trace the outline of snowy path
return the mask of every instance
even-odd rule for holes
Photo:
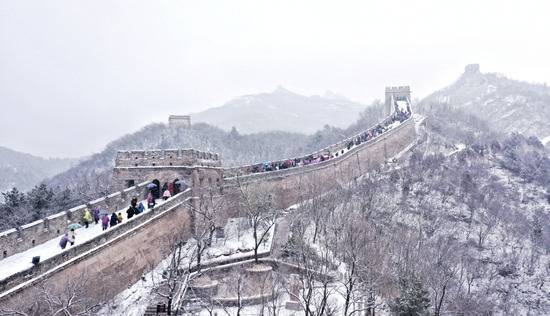
[[[84,226],[75,230],[76,236],[75,245],[71,246],[69,242],[64,250],[60,248],[59,242],[64,233],[57,237],[27,250],[0,260],[0,280],[3,280],[16,273],[32,268],[32,257],[39,256],[41,261],[54,257],[76,246],[103,234],[105,232],[109,231],[110,227],[105,231],[102,230],[101,220],[98,224],[92,223],[87,230]],[[139,219],[144,214],[149,212],[151,210],[147,209],[144,212],[134,216],[130,219],[127,219],[126,209],[128,209],[129,205],[117,211],[117,213],[121,213],[124,219],[122,224],[126,221],[131,221]],[[161,198],[157,202],[156,207],[165,203]],[[146,201],[141,201],[146,205],[147,205]]]

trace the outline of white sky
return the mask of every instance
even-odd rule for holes
[[[302,94],[321,94],[328,89],[365,104],[383,96],[384,85],[412,85],[415,97],[421,97],[452,82],[468,63],[480,63],[483,72],[501,72],[513,78],[536,82],[550,82],[550,5],[548,1],[298,1],[205,1],[74,1],[34,1],[0,0],[0,146],[44,156],[78,156],[100,151],[109,141],[152,122],[166,121],[169,114],[184,114],[219,105],[236,96],[273,90],[278,84]]]

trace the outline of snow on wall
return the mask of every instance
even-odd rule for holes
[[[28,266],[26,261],[22,263],[24,269],[1,279],[0,281],[0,305],[1,305],[19,295],[34,284],[44,278],[50,278],[75,264],[87,258],[93,257],[95,253],[106,250],[111,245],[129,237],[135,238],[135,233],[144,227],[149,226],[162,218],[173,216],[173,211],[177,210],[185,203],[189,200],[190,189],[177,195],[147,212],[128,220],[123,221],[122,223],[105,231],[100,231],[92,236],[90,238],[64,250],[60,250],[57,244],[58,238],[54,239],[53,247],[55,247],[57,252],[56,254],[42,261],[36,266]],[[123,253],[122,249],[114,249],[118,253]],[[142,244],[139,245],[145,247],[151,246],[146,243]],[[165,234],[160,230],[155,230],[160,234]],[[134,251],[130,249],[126,251]]]
[[[92,209],[97,207],[103,210],[119,209],[121,206],[129,204],[131,199],[134,195],[140,195],[144,190],[149,181],[146,181],[133,187],[109,195],[72,208],[66,211],[51,215],[45,218],[0,233],[0,261],[5,258],[12,255],[29,249],[39,244],[56,237],[66,232],[67,228],[67,224],[73,222],[77,223],[81,222],[84,210],[87,206]]]

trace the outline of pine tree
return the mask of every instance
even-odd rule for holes
[[[27,197],[29,204],[31,208],[30,212],[32,217],[32,220],[36,220],[40,218],[43,211],[50,207],[54,194],[52,190],[48,188],[43,182],[42,184],[35,186],[31,191],[27,193]]]
[[[26,207],[26,201],[24,193],[20,192],[17,188],[13,187],[10,191],[2,193],[5,203],[0,205],[0,216],[1,222],[0,226],[1,230],[7,229],[21,224],[25,221],[25,217],[23,211]]]
[[[394,299],[394,301],[390,304],[390,308],[393,315],[404,316],[422,316],[429,315],[430,300],[428,291],[424,289],[420,280],[414,276],[411,276],[407,278],[401,278],[400,283],[400,296]]]
[[[13,187],[10,191],[1,193],[3,195],[5,202],[6,207],[14,208],[22,207],[25,202],[25,197],[24,193],[20,192],[16,187]]]
[[[78,202],[75,197],[73,193],[69,188],[65,188],[64,190],[56,192],[52,200],[51,206],[52,208],[55,213],[65,211],[74,206],[77,205]]]

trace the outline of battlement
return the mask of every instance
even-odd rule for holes
[[[392,87],[386,87],[385,89],[386,93],[391,92],[396,92],[409,93],[411,92],[410,87],[411,86],[396,86]]]
[[[187,115],[170,115],[168,120],[170,128],[171,127],[190,127],[191,125],[191,116]]]
[[[118,151],[115,160],[115,167],[157,167],[180,166],[199,166],[220,167],[221,163],[220,156],[216,153],[204,152],[192,149],[169,149],[165,150],[144,150]]]

